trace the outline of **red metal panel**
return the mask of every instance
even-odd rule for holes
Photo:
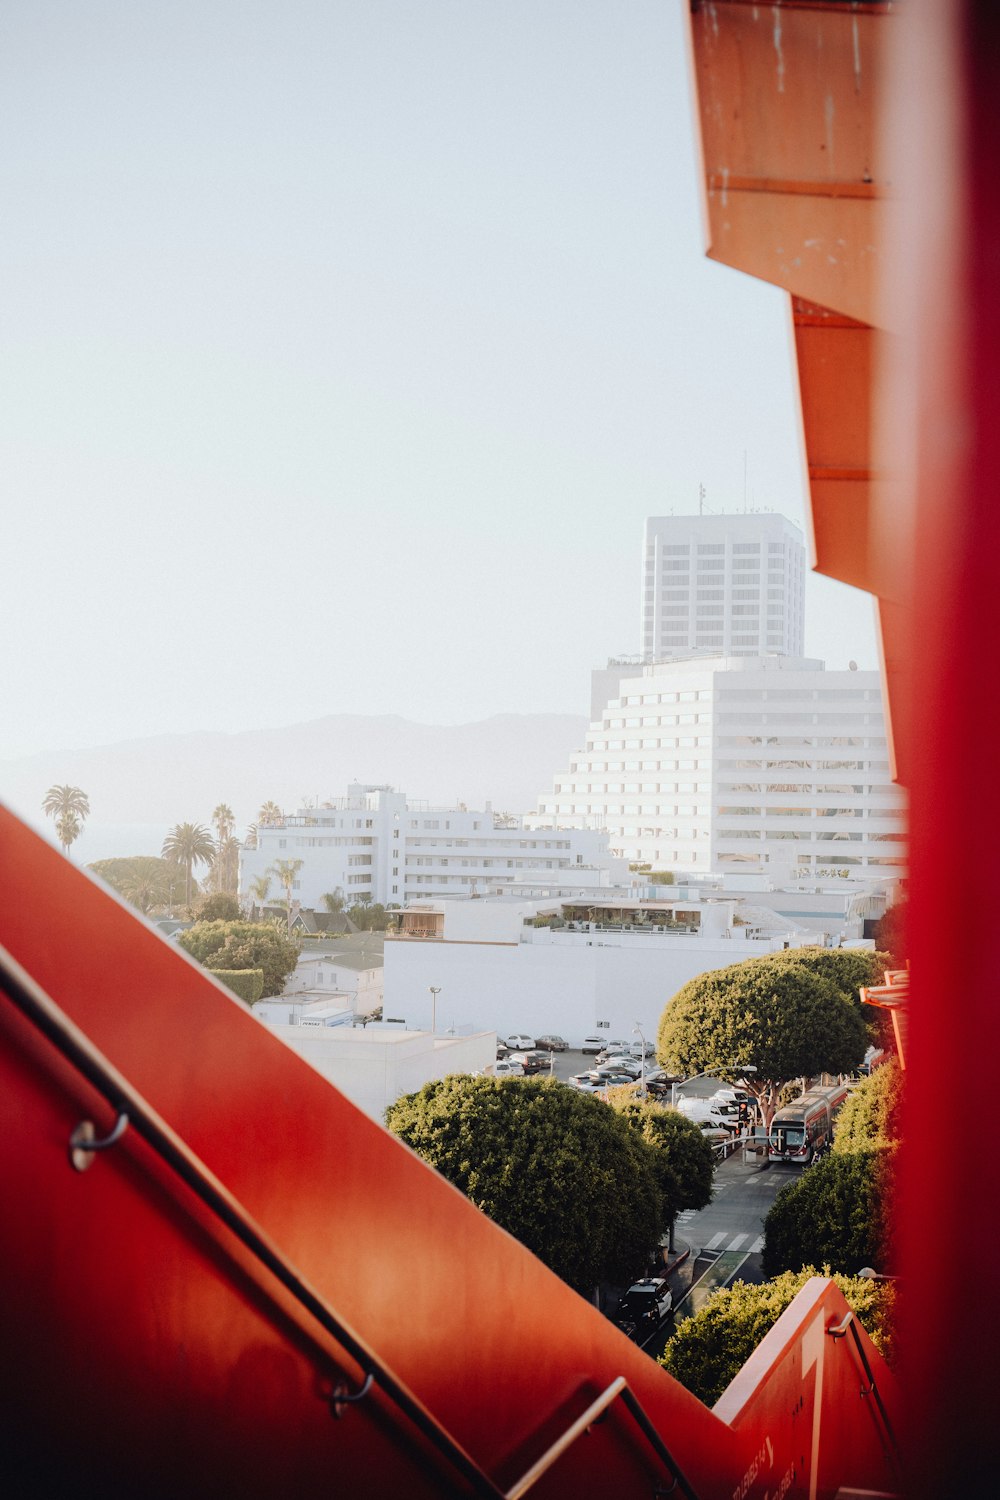
[[[18,876],[19,899],[4,903],[0,939],[236,1195],[291,1258],[489,1472],[512,1479],[615,1377],[624,1374],[683,1465],[700,1472],[700,1494],[723,1494],[746,1446],[600,1316],[417,1158],[355,1108],[195,965],[5,812],[0,811],[0,869]],[[4,1001],[0,1131],[5,1143],[5,1203],[18,1206],[4,1249],[7,1284],[21,1289],[3,1308],[3,1410],[15,1431],[35,1433],[28,1457],[104,1475],[148,1495],[227,1486],[246,1494],[275,1494],[275,1474],[286,1465],[294,1494],[335,1476],[345,1494],[442,1493],[441,1465],[426,1468],[426,1450],[377,1396],[334,1422],[322,1398],[344,1363],[330,1350],[317,1360],[300,1316],[160,1170],[134,1132],[80,1176],[67,1164],[67,1137],[82,1115],[109,1124],[109,1112]],[[662,1472],[621,1408],[576,1446],[538,1493],[606,1494],[606,1474],[617,1473],[622,1493]]]
[[[239,1198],[296,1265],[497,1481],[507,1487],[617,1377],[623,1375],[702,1500],[739,1493],[748,1500],[773,1494],[795,1445],[788,1429],[788,1380],[759,1367],[760,1397],[727,1424],[701,1406],[614,1328],[403,1146],[360,1113],[187,958],[0,808],[0,868],[20,893],[0,911],[0,941]],[[0,1136],[5,1144],[3,1266],[10,1295],[0,1311],[0,1408],[5,1426],[0,1462],[5,1494],[301,1494],[323,1489],[350,1496],[468,1494],[379,1390],[337,1421],[329,1410],[331,1388],[354,1366],[170,1173],[133,1130],[80,1175],[68,1164],[68,1136],[82,1117],[108,1127],[111,1111],[1,993]],[[665,1473],[620,1402],[567,1452],[532,1491],[542,1497],[648,1494]],[[840,1476],[871,1487],[883,1482],[886,1465],[865,1438],[830,1460]],[[803,1305],[790,1309],[771,1364],[793,1361],[803,1329]],[[827,1432],[840,1433],[841,1384],[834,1382],[822,1394]],[[804,1300],[840,1317],[839,1294],[822,1286]],[[766,1435],[773,1446],[768,1464],[758,1458]]]

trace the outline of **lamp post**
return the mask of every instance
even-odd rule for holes
[[[638,1033],[641,1043],[642,1048],[640,1062],[640,1096],[645,1098],[645,1046],[646,1046],[644,1034],[640,1025],[636,1020],[632,1029],[633,1033]]]
[[[441,990],[440,986],[430,986],[429,988],[432,999],[432,1024],[431,1029],[432,1035],[436,1035],[436,1011],[437,997]]]

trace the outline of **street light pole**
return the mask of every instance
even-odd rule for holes
[[[640,1096],[645,1098],[645,1046],[646,1046],[644,1034],[640,1025],[636,1020],[631,1031],[639,1033],[642,1048],[640,1061],[641,1065],[640,1070]]]
[[[436,1011],[437,997],[441,990],[440,986],[431,986],[429,987],[432,998],[432,1024],[431,1029],[432,1035],[436,1035]]]

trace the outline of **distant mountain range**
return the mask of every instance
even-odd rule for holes
[[[54,783],[79,785],[89,796],[92,814],[78,852],[87,860],[105,855],[88,846],[101,825],[163,827],[186,821],[208,823],[214,806],[223,801],[233,807],[240,835],[266,799],[291,812],[308,800],[342,796],[349,782],[387,783],[415,798],[441,805],[483,806],[489,800],[497,811],[529,812],[584,740],[588,720],[574,715],[497,715],[486,720],[454,726],[424,725],[393,716],[334,715],[287,727],[230,734],[202,732],[144,738],[94,748],[46,753],[0,763],[0,800],[37,826],[45,824],[39,807],[46,789]]]

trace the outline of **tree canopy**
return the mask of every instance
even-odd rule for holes
[[[263,970],[264,980],[261,994],[263,998],[281,994],[286,977],[294,971],[299,951],[299,945],[287,937],[280,927],[273,923],[252,923],[240,921],[200,921],[178,938],[180,945],[203,966],[215,970]]]
[[[741,1067],[756,1070],[744,1078],[744,1086],[754,1095],[769,1125],[782,1085],[797,1077],[851,1072],[861,1064],[867,1045],[867,1032],[859,1009],[839,987],[808,963],[782,953],[752,959],[696,977],[681,988],[665,1008],[659,1025],[657,1053],[663,1067],[691,1075],[708,1071],[723,1077],[735,1077]]]
[[[678,1213],[688,1209],[702,1209],[711,1201],[714,1170],[714,1158],[711,1146],[698,1125],[677,1110],[638,1099],[630,1088],[608,1090],[608,1100],[612,1107],[641,1138],[654,1149],[657,1180],[661,1195],[664,1221],[672,1226]]]
[[[86,867],[118,892],[123,898],[144,912],[167,909],[181,900],[185,882],[185,875],[176,862],[153,856],[138,856],[107,859],[93,862]],[[197,882],[192,883],[197,890]]]
[[[809,1278],[817,1274],[830,1275],[828,1266],[818,1273],[812,1265],[794,1272],[787,1272],[759,1286],[741,1282],[713,1293],[701,1311],[682,1322],[665,1348],[661,1363],[681,1383],[707,1405],[712,1407]],[[895,1290],[891,1284],[835,1273],[832,1277],[880,1351],[891,1363],[894,1357],[894,1322]]]
[[[851,1153],[834,1153],[821,1159],[779,1192],[765,1220],[765,1243],[762,1259],[764,1273],[770,1276],[810,1264],[826,1264],[843,1273],[855,1274],[865,1266],[886,1272],[892,1264],[892,1212],[894,1152],[890,1150],[870,1150]]]
[[[199,921],[205,922],[220,921],[238,921],[240,917],[240,910],[238,902],[233,895],[222,892],[216,892],[204,898],[199,908],[197,915]]]
[[[892,1059],[855,1087],[838,1116],[832,1151],[842,1154],[894,1146],[902,1137],[903,1092],[903,1074],[896,1060]]]
[[[886,967],[891,967],[890,954],[868,949],[837,949],[809,946],[782,952],[782,961],[803,964],[812,972],[831,981],[858,1009],[871,1041],[878,1045],[893,1045],[891,1019],[882,1011],[862,1004],[860,988],[883,984]]]
[[[661,1197],[656,1151],[622,1117],[604,1103],[550,1079],[502,1079],[456,1075],[426,1084],[420,1091],[397,1100],[385,1113],[388,1127],[574,1288],[587,1296],[601,1280],[624,1282],[639,1274],[658,1244],[662,1226]]]

